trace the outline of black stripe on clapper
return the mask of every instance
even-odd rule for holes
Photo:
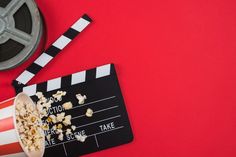
[[[85,14],[81,17],[84,19],[90,22],[92,22],[92,19],[86,14]]]
[[[44,83],[37,84],[37,89],[36,87],[37,91],[47,91],[47,82],[42,82]]]
[[[27,68],[27,71],[32,72],[30,73],[36,74],[43,68],[37,64],[33,63],[32,64],[32,65]]]
[[[61,50],[60,49],[52,45],[44,52],[53,57],[55,57]]]
[[[71,86],[72,76],[70,75],[66,76],[65,76],[61,78],[61,88],[62,88],[66,87]]]
[[[86,81],[92,80],[96,78],[96,68],[89,70],[86,71]]]
[[[116,75],[115,65],[113,64],[111,64],[110,75]]]
[[[71,28],[70,29],[66,31],[63,35],[71,39],[74,39],[80,32],[77,31]]]

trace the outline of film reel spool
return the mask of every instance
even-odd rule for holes
[[[39,10],[34,0],[0,0],[0,70],[4,70],[12,68],[18,66],[26,60],[34,53],[38,46],[42,36],[43,30],[43,23],[40,14]]]

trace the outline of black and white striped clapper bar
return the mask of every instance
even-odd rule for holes
[[[21,74],[13,83],[13,86],[16,88],[22,88],[22,86],[27,84],[40,70],[44,67],[60,52],[80,33],[92,22],[91,18],[87,15],[85,14],[77,21],[62,35],[44,52]]]
[[[133,140],[133,135],[128,116],[116,73],[114,64],[107,64],[88,70],[73,73],[73,74],[49,80],[41,83],[30,85],[26,85],[38,72],[40,70],[50,61],[78,34],[92,21],[87,15],[85,15],[80,19],[54,43],[28,68],[13,82],[17,93],[24,92],[31,96],[31,97],[35,102],[39,99],[34,95],[38,92],[43,92],[45,97],[49,98],[58,91],[66,91],[67,93],[61,102],[54,102],[49,110],[49,115],[53,114],[55,115],[62,112],[72,116],[72,124],[76,126],[75,132],[71,135],[65,135],[63,141],[58,140],[57,136],[52,131],[45,132],[45,135],[51,135],[51,140],[46,139],[46,148],[44,157],[49,157],[53,156],[62,157],[75,157],[128,143]],[[79,105],[75,95],[79,93],[88,96],[84,105]],[[86,141],[82,143],[75,140],[75,135],[86,135],[87,137]],[[73,108],[65,111],[62,106],[62,104],[69,101],[73,103]],[[85,116],[86,111],[88,108],[92,109],[94,112],[93,116],[89,118]],[[52,127],[50,126],[50,131]]]

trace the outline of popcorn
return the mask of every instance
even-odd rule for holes
[[[71,122],[72,116],[70,115],[66,115],[65,112],[58,113],[55,115],[48,115],[48,114],[53,102],[57,102],[62,101],[62,97],[66,95],[66,92],[64,91],[57,91],[56,93],[51,96],[53,97],[48,100],[48,99],[44,97],[43,93],[39,92],[36,94],[39,100],[38,101],[36,106],[41,118],[45,117],[47,123],[50,124],[55,124],[52,128],[58,136],[58,140],[63,141],[64,139],[64,135],[69,135],[74,133],[72,132],[76,130],[76,126],[73,125],[72,124]],[[78,104],[84,104],[86,99],[87,99],[86,95],[77,94],[76,97],[78,100]],[[64,110],[69,110],[73,108],[73,106],[72,102],[69,101],[64,103],[63,102],[62,106]],[[83,142],[86,140],[87,136],[85,135],[77,135],[75,136],[78,141]],[[93,113],[93,111],[92,109],[88,109],[86,113],[87,118],[88,117],[92,117]],[[43,129],[45,130],[49,130],[49,126],[47,125],[43,125]],[[51,135],[48,135],[46,136],[47,140],[51,140]],[[70,128],[67,127],[71,125],[72,125]],[[20,113],[21,112],[17,113],[20,114]],[[31,149],[30,146],[29,149]]]
[[[56,120],[57,119],[58,122],[62,122],[64,120],[65,116],[65,112],[61,112],[63,113],[57,114]]]
[[[75,137],[77,140],[77,141],[81,142],[85,142],[85,141],[87,137],[86,135],[75,135]]]
[[[40,101],[37,101],[37,105],[42,105],[47,102],[47,99],[44,97],[43,97],[38,100]]]
[[[66,131],[66,135],[68,135],[72,134],[71,129],[67,129]]]
[[[77,98],[79,102],[77,103],[82,104],[84,104],[86,99],[87,99],[86,95],[82,96],[81,94],[77,94],[76,97]]]
[[[74,132],[76,130],[76,126],[72,125],[71,128]]]
[[[25,131],[25,129],[23,125],[19,127],[18,128],[19,133],[24,133]]]
[[[49,116],[48,115],[47,110],[45,109],[43,109],[40,114],[40,116],[41,118]]]
[[[57,126],[55,124],[52,128],[53,130],[57,130]]]
[[[46,131],[50,129],[49,128],[48,124],[43,124],[42,127],[42,129]]]
[[[36,148],[32,146],[30,146],[29,149],[31,152],[36,150]],[[28,145],[30,145],[29,143]]]
[[[53,122],[52,121],[52,120],[49,116],[46,121],[49,123]]]
[[[63,133],[60,133],[58,137],[59,140],[62,141],[63,141],[63,137],[64,137]]]
[[[34,125],[38,117],[35,116],[37,115],[30,115],[26,118],[24,119],[27,120],[29,126],[30,125]]]
[[[62,105],[65,110],[73,109],[72,108],[73,106],[71,102],[67,102]]]
[[[29,135],[33,135],[32,136],[36,134],[36,132],[35,128],[31,128],[29,134]]]
[[[43,93],[41,92],[37,92],[36,95],[38,98],[38,99],[42,99],[40,98],[44,97]]]
[[[61,129],[60,130],[63,128],[62,124],[58,124],[57,127],[57,129]]]
[[[60,129],[57,129],[56,132],[56,134],[60,134],[64,132]]]
[[[33,104],[30,102],[26,102],[19,100],[18,100],[16,104],[16,112],[15,110],[16,116],[16,125],[18,130],[19,136],[24,147],[26,151],[27,152],[31,152],[38,151],[41,149],[43,149],[43,143],[44,137],[42,129],[40,125],[42,124],[42,122],[40,118],[39,113],[35,107],[34,109],[34,104]]]
[[[66,94],[66,92],[62,91],[57,91],[57,93],[55,94],[53,94],[53,96],[56,100],[61,101],[62,100],[62,96],[65,96]]]
[[[47,102],[45,102],[42,106],[48,110],[51,106],[51,103],[53,102],[49,101]]]
[[[71,125],[71,117],[72,119],[71,115],[67,115],[65,118],[65,121],[64,119],[63,123],[65,126]]]
[[[50,134],[46,136],[47,140],[50,141],[51,139],[51,135]]]
[[[88,108],[85,115],[88,117],[92,117],[94,112],[93,111],[92,109]]]
[[[49,118],[51,118],[51,122],[56,123],[57,123],[57,117],[54,115],[50,115]]]

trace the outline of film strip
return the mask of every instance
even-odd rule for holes
[[[75,23],[61,36],[44,52],[25,70],[14,82],[13,80],[13,86],[17,89],[21,88],[29,82],[40,70],[44,67],[62,50],[80,33],[92,22],[91,18],[87,15],[85,14]]]
[[[70,75],[54,79],[38,84],[27,86],[17,92],[24,92],[31,96],[34,101],[38,100],[35,95],[38,91],[42,92],[47,98],[54,94],[59,90],[66,91],[67,93],[66,97],[61,100],[64,102],[54,102],[50,111],[50,114],[57,114],[62,112],[66,112],[66,114],[72,115],[72,122],[76,127],[74,134],[69,136],[64,137],[64,141],[59,141],[56,137],[46,143],[45,157],[49,157],[55,155],[62,157],[68,156],[75,157],[113,147],[131,142],[133,139],[133,135],[125,105],[118,81],[114,65],[112,64],[109,64],[101,66],[92,69],[75,73]],[[78,101],[74,96],[79,92],[86,95],[88,99],[85,104],[79,106]],[[63,110],[61,104],[70,101],[74,104],[78,104],[73,106],[73,109],[66,111]],[[75,139],[75,135],[85,135],[89,136],[84,143],[79,142]],[[89,118],[85,116],[87,107],[93,109],[94,113],[93,117]],[[53,132],[49,132],[44,133],[47,135],[50,134],[53,138]]]

